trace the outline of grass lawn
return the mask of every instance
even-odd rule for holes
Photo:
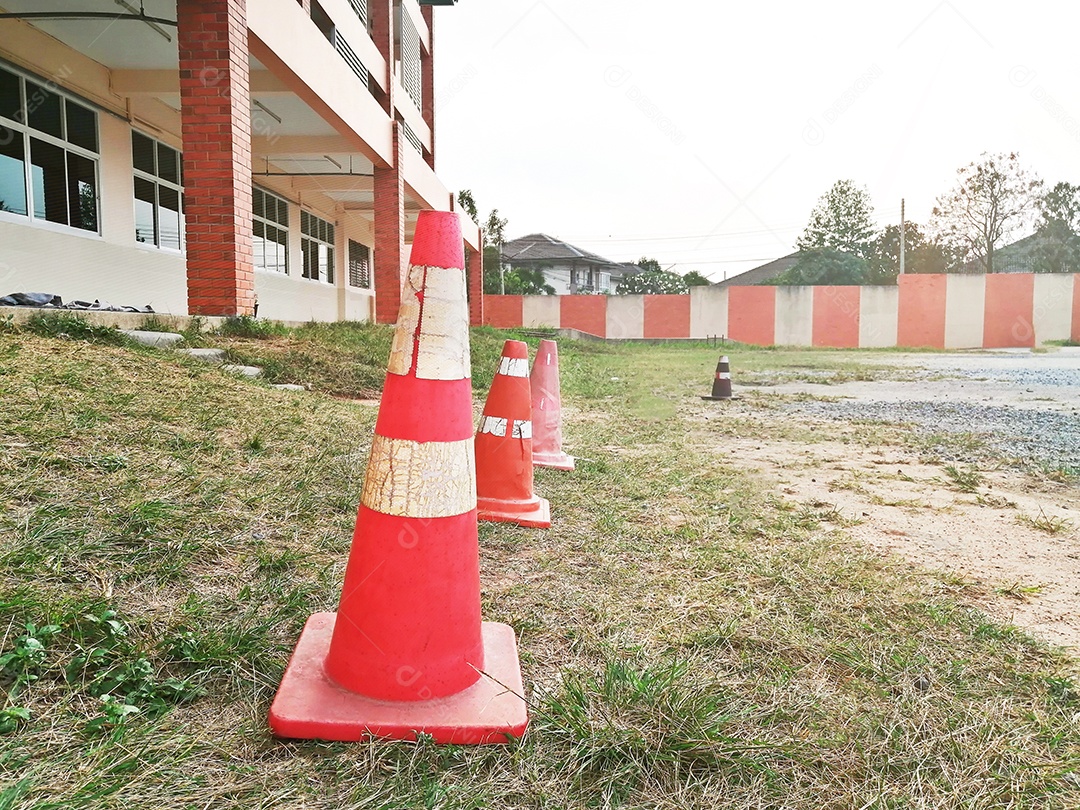
[[[347,325],[313,326],[282,334],[188,335],[192,344],[225,346],[235,360],[265,366],[272,381],[308,383],[309,392],[283,392],[168,353],[122,345],[111,332],[65,324],[0,330],[0,681],[0,808],[748,808],[1080,808],[1080,696],[1074,660],[1010,627],[996,624],[925,579],[856,546],[812,508],[794,509],[760,482],[723,463],[726,435],[776,435],[776,419],[706,420],[708,392],[719,349],[699,344],[651,346],[560,341],[566,449],[583,459],[574,473],[537,469],[536,490],[552,502],[553,528],[544,531],[480,524],[483,618],[516,627],[533,721],[523,742],[477,749],[377,742],[350,744],[279,741],[268,735],[266,712],[307,615],[336,608],[377,408],[359,401],[378,395],[391,337],[387,327]],[[871,379],[882,372],[872,353],[728,349],[737,381]],[[507,332],[473,330],[474,388],[481,402]],[[815,431],[852,442],[901,441],[885,426],[839,426]]]

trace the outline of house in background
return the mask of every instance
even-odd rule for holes
[[[0,0],[0,210],[0,292],[49,292],[68,299],[100,299],[169,313],[214,316],[252,314],[286,321],[395,320],[412,231],[420,209],[453,210],[453,197],[435,174],[434,5],[452,5],[451,0],[86,0],[76,3]],[[474,300],[479,308],[481,276],[479,228],[461,216]]]
[[[770,281],[785,272],[797,263],[800,256],[799,252],[795,252],[771,261],[719,282],[715,282],[710,286],[721,288],[733,286],[748,286],[757,285]]]
[[[640,270],[637,266],[615,262],[545,234],[531,234],[507,242],[502,246],[501,259],[504,265],[542,271],[545,282],[552,287],[557,295],[576,294],[612,294],[624,277]]]

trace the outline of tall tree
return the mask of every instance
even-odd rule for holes
[[[959,264],[959,257],[945,246],[928,239],[916,222],[907,221],[904,228],[905,244],[905,272],[921,274],[949,272]],[[900,238],[900,225],[890,224],[877,236],[872,244],[869,265],[868,281],[872,284],[894,284],[899,272]]]
[[[821,248],[804,251],[793,266],[774,278],[761,283],[769,285],[860,285],[868,283],[869,267],[867,260],[853,253],[832,248]]]
[[[683,279],[688,287],[699,286],[706,286],[712,283],[709,279],[698,271],[693,270],[683,274]]]
[[[867,191],[850,180],[838,180],[818,201],[812,211],[806,228],[797,241],[796,246],[800,252],[830,249],[849,253],[864,259],[868,257],[875,228],[872,219],[873,208]]]
[[[505,241],[505,229],[508,223],[508,219],[498,217],[498,209],[492,209],[483,227],[484,248],[483,255],[484,279],[484,290],[486,294],[501,294],[505,292],[501,254],[502,248]]]
[[[471,218],[474,222],[479,223],[479,218],[478,209],[472,192],[468,188],[458,191],[457,200],[459,208]]]
[[[635,264],[642,268],[643,271],[653,271],[658,272],[662,270],[660,263],[653,258],[650,258],[642,256]]]
[[[1040,218],[1037,231],[1039,239],[1032,252],[1032,269],[1036,272],[1059,273],[1080,272],[1080,186],[1060,181],[1039,200]]]
[[[1042,181],[1022,166],[1016,152],[990,155],[984,152],[979,161],[958,169],[957,183],[950,191],[938,198],[930,224],[931,233],[940,242],[958,251],[965,260],[977,262],[986,273],[994,273],[994,251],[1029,223],[1035,212]]]

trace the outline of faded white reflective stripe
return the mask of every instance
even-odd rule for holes
[[[528,363],[527,359],[517,358],[502,357],[499,368],[498,373],[506,376],[517,377],[529,377]]]
[[[409,374],[415,358],[417,379],[456,380],[469,378],[471,374],[464,270],[457,268],[430,267],[411,265],[403,286],[400,311],[388,365],[389,372],[401,375]],[[424,294],[422,312],[419,293],[422,289]]]
[[[730,372],[716,372],[716,379],[731,379]]]
[[[508,420],[505,418],[484,416],[481,422],[480,433],[484,433],[491,434],[498,437],[506,437]]]
[[[475,466],[472,438],[450,442],[421,442],[389,438],[376,434],[373,440],[361,501],[366,507],[384,514],[407,517],[428,518],[452,516],[467,513],[476,507]]]
[[[516,421],[513,423],[512,434],[512,438],[525,439],[532,439],[532,422],[527,420],[525,421]]]

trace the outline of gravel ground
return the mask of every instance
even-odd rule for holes
[[[963,441],[932,442],[929,449],[947,461],[972,463],[990,456],[1045,469],[1061,469],[1080,475],[1080,348],[1045,354],[1017,351],[988,354],[899,355],[896,364],[922,369],[918,383],[865,382],[830,386],[798,384],[773,387],[779,393],[809,393],[841,398],[835,401],[810,400],[791,403],[785,407],[808,416],[849,421],[864,420],[910,424],[921,437],[972,434],[982,440],[982,448]]]

